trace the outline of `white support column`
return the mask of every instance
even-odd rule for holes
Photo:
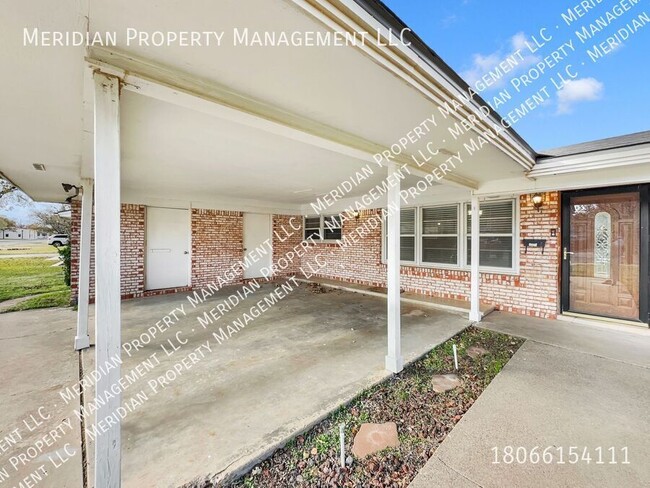
[[[77,324],[77,331],[75,339],[75,350],[87,349],[90,345],[88,330],[89,306],[90,259],[91,253],[91,240],[93,193],[93,179],[82,179],[83,193],[82,192],[81,208],[80,237],[78,271]]]
[[[479,270],[480,258],[480,204],[477,196],[472,195],[471,202],[471,266],[470,285],[471,289],[470,306],[469,320],[473,322],[480,322],[481,318],[479,288],[480,290],[480,274]]]
[[[95,292],[96,366],[102,367],[109,362],[118,366],[101,375],[96,384],[96,399],[109,398],[103,406],[98,400],[95,421],[98,432],[103,432],[95,438],[95,475],[94,486],[98,488],[119,488],[121,483],[121,455],[120,418],[116,413],[121,401],[121,395],[113,393],[105,396],[105,392],[118,383],[121,373],[119,366],[121,344],[120,289],[120,161],[119,78],[99,72],[94,72],[95,156]],[[98,426],[99,421],[103,425],[104,430]],[[107,422],[107,417],[113,417]]]
[[[400,179],[395,175],[391,179],[387,197],[389,214],[387,229],[388,233],[387,252],[387,289],[388,339],[388,353],[385,359],[385,368],[394,373],[400,372],[403,368],[403,359],[401,353],[401,327],[400,304]],[[388,167],[388,176],[395,174],[399,168],[397,164],[391,162]]]

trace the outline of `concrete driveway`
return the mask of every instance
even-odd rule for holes
[[[487,317],[482,326],[528,339],[449,435],[410,486],[414,488],[445,487],[631,487],[650,486],[650,464],[646,461],[650,448],[650,333],[645,329],[616,330],[496,313]],[[540,455],[546,447],[553,457],[549,463],[539,462],[530,453],[536,445]],[[519,450],[521,463],[505,455],[507,445]],[[579,461],[571,464],[576,458],[570,451],[579,452]],[[629,464],[623,464],[625,447]],[[612,462],[612,451],[614,447],[616,465]],[[602,451],[602,463],[597,463],[599,454]],[[560,460],[560,447],[564,456]]]
[[[227,298],[233,289],[224,290],[177,320],[167,331],[122,360],[123,377],[156,352],[159,362],[152,371],[130,383],[123,395],[123,405],[144,390],[150,398],[128,413],[122,424],[122,487],[175,487],[201,476],[237,472],[294,434],[322,418],[329,411],[385,377],[384,360],[386,349],[386,300],[345,291],[313,292],[304,284],[222,344],[211,343],[212,352],[188,369],[183,367],[179,378],[153,393],[150,382],[162,377],[199,345],[211,339],[214,329],[201,327],[196,318]],[[0,316],[0,356],[11,362],[5,372],[11,379],[0,384],[0,402],[11,407],[0,412],[2,436],[27,412],[34,412],[46,398],[49,411],[62,403],[57,392],[76,381],[79,366],[78,357],[72,350],[76,314],[69,310],[25,311]],[[402,341],[405,360],[414,359],[468,326],[467,317],[403,304]],[[185,293],[123,301],[122,342],[133,344],[150,327],[181,305],[189,307]],[[56,470],[66,481],[45,486],[82,486],[79,421],[71,437],[76,441],[77,455],[67,463],[67,471]],[[271,285],[265,285],[224,316],[218,325],[224,327],[272,290]],[[93,480],[93,441],[87,434],[88,480]],[[94,369],[94,348],[82,354],[85,375]],[[61,412],[43,424],[43,430],[60,421]],[[93,388],[84,391],[86,408],[94,396]],[[24,440],[27,446],[39,439],[38,432]],[[180,339],[190,341],[178,351],[177,331]],[[37,468],[36,459],[25,467],[25,471]],[[46,450],[52,452],[61,447],[57,443]],[[92,417],[86,424],[86,434],[92,423]],[[71,402],[68,411],[79,406]],[[7,456],[15,451],[10,445]]]

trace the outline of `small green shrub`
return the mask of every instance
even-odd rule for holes
[[[71,248],[68,244],[68,246],[62,246],[57,248],[59,255],[63,262],[64,276],[64,281],[67,286],[70,286],[71,282]]]

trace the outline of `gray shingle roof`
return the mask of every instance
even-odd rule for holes
[[[643,144],[650,143],[650,131],[646,131],[626,135],[608,138],[545,150],[539,151],[538,158],[551,157],[558,157],[610,149],[619,148]]]

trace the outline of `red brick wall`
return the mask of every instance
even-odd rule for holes
[[[303,238],[302,223],[303,225],[303,217],[299,215],[273,215],[273,264],[277,269],[277,275],[293,275],[298,273],[301,265],[301,257],[296,255],[295,249],[300,246]]]
[[[520,204],[520,272],[517,276],[497,275],[483,275],[481,291],[486,302],[497,304],[501,310],[548,318],[555,318],[559,310],[559,277],[560,255],[560,223],[561,205],[559,192],[550,192],[543,194],[544,203],[539,211],[534,208],[531,199],[532,195],[522,195],[519,200]],[[543,255],[540,248],[531,248],[526,254],[522,240],[527,238],[546,239],[546,245]],[[551,237],[551,229],[556,229],[556,237]]]
[[[132,204],[121,204],[120,252],[121,250],[121,293],[123,297],[130,298],[142,296],[144,292],[145,230],[145,206]]]
[[[218,283],[219,278],[224,278],[224,273],[232,264],[243,259],[243,212],[202,209],[192,209],[191,218],[191,243],[192,247],[191,286],[196,289],[211,283]],[[240,276],[227,282],[235,282],[241,280]]]
[[[130,298],[142,296],[144,292],[145,223],[145,207],[141,205],[121,204],[121,231],[120,236],[121,250],[121,293],[123,298]],[[71,296],[74,303],[77,299],[81,208],[80,201],[73,201],[71,215]],[[90,297],[91,301],[94,300],[95,292],[94,288],[95,274],[94,229],[94,218],[91,233]]]
[[[483,302],[511,312],[548,318],[555,318],[558,310],[559,232],[560,204],[558,191],[544,194],[544,204],[539,212],[534,208],[529,195],[520,196],[520,272],[516,275],[492,273],[482,273],[480,293]],[[381,261],[381,225],[377,227],[345,250],[334,244],[319,244],[309,250],[308,254],[302,261],[303,268],[308,274],[318,268],[318,260],[326,260],[328,265],[313,275],[375,286],[386,286],[386,267]],[[469,300],[470,288],[470,271],[410,266],[401,266],[401,287],[406,291],[444,298]],[[380,215],[378,210],[361,211],[359,219],[344,222],[343,236],[354,233],[355,228],[375,220]],[[523,238],[543,238],[548,241],[543,255],[539,249],[532,249],[525,255],[522,242]],[[557,237],[550,237],[550,231],[557,228]]]
[[[520,271],[517,275],[488,273],[481,273],[481,297],[483,302],[494,305],[503,310],[554,319],[558,312],[559,232],[560,204],[558,191],[543,194],[544,202],[540,212],[534,209],[529,195],[520,196]],[[361,211],[359,219],[344,221],[343,236],[349,236],[365,224],[369,227],[366,235],[344,249],[335,244],[318,244],[308,250],[302,259],[296,258],[280,274],[298,274],[300,269],[318,276],[374,286],[386,286],[386,267],[381,261],[381,225],[369,226],[380,221],[380,210]],[[201,209],[191,209],[192,252],[192,289],[217,281],[229,267],[243,258],[243,212]],[[148,293],[144,289],[145,206],[140,205],[122,205],[121,239],[122,253],[122,293],[124,297],[137,297]],[[407,266],[401,266],[402,287],[407,291],[438,297],[469,300],[469,271]],[[302,242],[302,217],[287,215],[273,215],[273,260],[274,264]],[[77,285],[80,205],[76,200],[72,207],[72,290],[75,298]],[[543,238],[548,241],[543,255],[539,249],[532,249],[526,254],[522,243],[523,238]],[[91,283],[94,282],[94,257],[91,257]],[[557,229],[557,237],[550,237],[550,229]],[[318,268],[318,262],[326,262],[326,266],[314,273]],[[241,274],[229,281],[240,281]],[[95,288],[91,286],[91,298]]]

